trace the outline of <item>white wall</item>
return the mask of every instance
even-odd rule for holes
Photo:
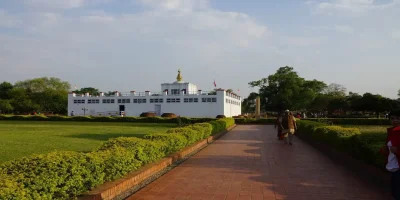
[[[236,96],[233,94],[224,92],[224,110],[225,116],[230,117],[237,116],[241,114],[241,97]]]
[[[86,116],[98,116],[99,113],[114,112],[119,112],[119,105],[125,105],[125,116],[138,116],[144,112],[155,112],[155,105],[161,105],[161,113],[174,113],[177,115],[191,117],[210,117],[214,118],[218,115],[226,114],[224,112],[224,91],[220,91],[215,95],[197,95],[161,96],[121,96],[106,97],[104,96],[96,97],[84,96],[84,97],[73,94],[69,94],[68,99],[68,115],[70,115],[73,110],[76,117],[78,115],[83,116],[85,112],[81,109],[87,107]],[[199,98],[198,102],[185,103],[183,98]],[[180,98],[180,103],[167,103],[167,98]],[[202,98],[217,98],[217,102],[202,102]],[[163,99],[163,103],[150,103],[151,98]],[[99,99],[99,104],[88,104],[88,99]],[[146,99],[146,103],[133,103],[133,99]],[[102,99],[114,99],[116,103],[102,103]],[[130,99],[130,103],[118,103],[118,99]],[[74,100],[79,100],[84,99],[86,104],[78,104],[74,103]]]

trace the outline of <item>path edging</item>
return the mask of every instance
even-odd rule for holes
[[[295,135],[299,138],[305,141],[319,151],[325,154],[332,160],[339,163],[344,166],[351,170],[362,179],[371,183],[379,187],[384,191],[389,192],[390,190],[389,184],[390,182],[390,173],[383,170],[377,167],[356,159],[348,154],[339,151],[325,144],[316,141],[312,139],[309,135],[299,132]]]
[[[100,185],[88,192],[79,197],[78,199],[83,200],[110,200],[118,196],[131,188],[137,186],[150,177],[151,177],[172,165],[177,162],[184,159],[184,158],[192,153],[202,149],[216,140],[234,128],[237,125],[235,124],[223,131],[193,144],[179,151],[150,164],[148,164],[135,171],[131,172],[124,176],[116,180],[109,182]]]

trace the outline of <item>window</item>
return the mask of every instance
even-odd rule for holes
[[[150,103],[163,103],[163,99],[150,99]]]
[[[194,102],[198,103],[196,102],[198,102],[198,98],[194,98]]]
[[[85,104],[85,100],[84,99],[82,100],[74,100],[74,104]]]
[[[167,98],[167,103],[180,103],[180,98]]]
[[[130,99],[118,99],[118,103],[130,103]]]
[[[99,99],[89,99],[88,102],[88,104],[98,104],[99,103]]]
[[[172,95],[176,95],[180,94],[180,93],[179,89],[171,89],[171,93]]]
[[[207,102],[211,102],[211,98],[207,98]]]
[[[138,103],[138,99],[133,99],[133,103]]]
[[[113,99],[104,99],[103,98],[102,103],[115,103],[115,100]]]
[[[189,102],[189,98],[184,98],[184,102],[186,103]]]
[[[202,102],[206,102],[207,101],[206,98],[202,98]]]
[[[193,98],[189,98],[189,102],[193,102]]]
[[[138,103],[146,103],[146,99],[138,99]]]
[[[212,102],[217,102],[217,99],[216,98],[212,98]]]

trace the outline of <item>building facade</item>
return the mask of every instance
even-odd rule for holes
[[[214,118],[218,115],[224,115],[228,117],[236,116],[241,114],[241,103],[242,99],[239,95],[220,89],[210,92],[206,92],[198,90],[197,86],[191,83],[183,81],[179,70],[176,82],[170,83],[165,83],[161,84],[161,92],[153,93],[149,91],[141,92],[132,91],[128,93],[115,92],[115,95],[109,96],[105,96],[103,92],[98,96],[93,96],[87,93],[82,95],[78,95],[74,93],[69,93],[68,98],[68,115],[83,116],[119,116],[122,114],[125,116],[139,116],[144,112],[155,112],[158,117],[165,113],[173,113],[185,117],[210,117]]]

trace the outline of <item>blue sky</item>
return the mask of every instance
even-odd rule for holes
[[[75,87],[95,87],[103,91],[160,91],[160,83],[175,81],[177,70],[181,69],[184,80],[197,84],[202,90],[212,90],[214,78],[218,87],[240,89],[241,96],[247,96],[250,91],[257,91],[248,87],[248,82],[266,77],[282,66],[292,66],[302,76],[308,79],[316,79],[331,83],[343,84],[349,91],[361,93],[367,92],[378,93],[394,99],[400,86],[400,65],[400,0],[394,0],[210,0],[0,0],[0,81],[14,81],[46,76],[54,76],[70,82]]]

